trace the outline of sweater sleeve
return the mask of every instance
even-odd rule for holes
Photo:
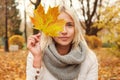
[[[86,80],[98,80],[98,63],[97,58],[94,54],[94,57],[92,57],[92,63],[90,67],[89,66],[89,70],[87,74]]]
[[[91,67],[86,78],[86,80],[98,80],[98,63],[94,63]]]
[[[41,69],[43,68],[38,69],[34,68],[33,65],[33,56],[29,51],[27,58],[26,71],[26,80],[38,80],[38,78],[40,77]]]

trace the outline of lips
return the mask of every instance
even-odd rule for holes
[[[69,37],[59,37],[59,39],[65,41],[69,39]]]

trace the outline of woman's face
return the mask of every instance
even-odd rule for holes
[[[70,15],[69,15],[65,12],[61,12],[59,16],[58,15],[58,19],[63,19],[67,22],[66,23],[64,26],[64,29],[61,33],[60,31],[60,35],[57,37],[52,38],[54,39],[54,41],[58,44],[56,45],[66,46],[70,45],[74,37],[75,31],[74,23],[73,20]]]

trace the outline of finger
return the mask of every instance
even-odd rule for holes
[[[34,46],[34,42],[30,41],[27,43],[27,48],[33,47]]]
[[[42,34],[39,33],[35,35],[30,35],[32,36],[28,37],[28,41],[26,41],[30,43],[28,44],[29,46],[27,47],[31,46],[35,46],[38,41],[39,43],[40,39],[40,35]]]
[[[36,42],[34,38],[35,37],[29,37],[27,42]]]
[[[37,37],[40,37],[41,35],[41,33],[36,34]]]
[[[34,40],[36,42],[39,40],[36,35],[33,35],[29,37],[28,40]]]
[[[27,42],[27,47],[31,46],[29,47],[34,46],[35,46],[36,42],[34,39],[35,38],[29,38]]]
[[[37,33],[39,34],[36,34],[35,38],[38,42],[40,39],[41,33]]]

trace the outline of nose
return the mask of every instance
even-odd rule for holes
[[[67,30],[65,26],[64,27],[64,28],[62,32],[60,33],[64,35],[67,34]]]

